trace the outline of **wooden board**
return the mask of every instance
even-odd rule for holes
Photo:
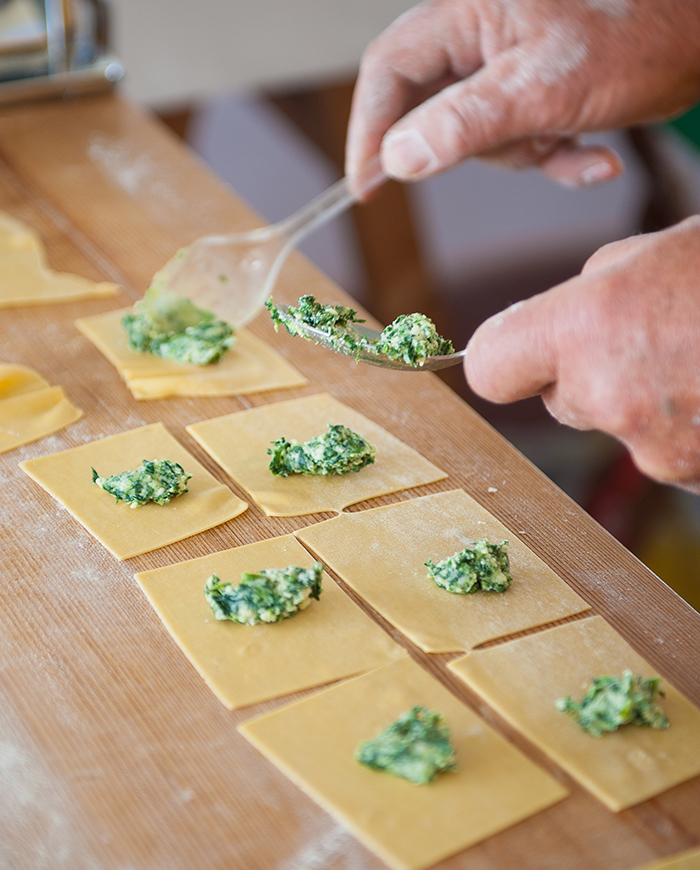
[[[133,400],[113,368],[73,326],[73,319],[129,303],[143,292],[152,273],[181,245],[202,234],[255,226],[257,218],[151,119],[114,96],[5,110],[0,116],[0,207],[33,225],[46,240],[51,267],[124,283],[123,298],[0,311],[0,359],[31,365],[52,383],[61,384],[87,417],[62,433],[0,457],[0,515],[2,566],[0,625],[0,864],[13,868],[181,870],[279,868],[290,870],[379,870],[383,865],[257,754],[234,730],[240,721],[285,702],[278,701],[231,713],[219,703],[173,643],[133,579],[132,573],[287,532],[327,517],[267,518],[253,504],[242,517],[192,539],[120,564],[17,468],[17,462],[160,419],[220,480],[230,483],[183,429],[187,424],[240,409],[325,390],[375,420],[450,474],[447,480],[415,490],[415,495],[463,486],[553,568],[683,693],[700,705],[700,617],[433,376],[380,372],[282,334],[276,336],[265,316],[250,325],[255,334],[272,343],[311,380],[306,388],[237,399]],[[617,816],[607,811],[446,672],[445,657],[423,655],[394,633],[419,661],[531,757],[569,786],[573,795],[555,807],[443,863],[445,868],[625,870],[700,844],[700,778]],[[284,269],[275,295],[288,302],[309,291],[326,300],[343,300],[343,294],[298,255]],[[404,492],[359,506],[386,504],[407,497]]]

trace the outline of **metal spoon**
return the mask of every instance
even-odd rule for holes
[[[360,195],[377,187],[386,180],[378,158],[366,167],[360,180],[355,182],[355,191],[351,192],[347,177],[334,184],[304,207],[283,221],[244,233],[203,237],[182,249],[155,274],[151,286],[187,297],[200,307],[213,311],[222,319],[236,326],[243,326],[258,313],[271,292],[282,265],[289,253],[299,241],[355,203]]]
[[[451,366],[461,362],[465,354],[466,350],[444,355],[427,357],[423,363],[418,365],[412,365],[399,360],[393,359],[383,354],[375,353],[365,350],[357,350],[338,342],[336,337],[320,329],[301,323],[290,315],[287,306],[279,305],[277,309],[283,324],[286,317],[294,324],[294,329],[304,337],[328,349],[340,354],[352,357],[357,361],[389,369],[411,372],[433,371]],[[380,332],[353,322],[351,330],[366,337],[371,341],[375,341],[380,337]]]

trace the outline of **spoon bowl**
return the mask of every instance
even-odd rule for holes
[[[465,350],[443,355],[427,357],[422,364],[413,365],[389,357],[384,354],[376,353],[366,350],[359,350],[343,343],[333,334],[300,322],[289,314],[287,305],[279,305],[276,309],[283,324],[287,318],[293,325],[295,333],[324,347],[337,353],[354,358],[356,361],[388,369],[407,372],[417,372],[434,371],[460,363],[464,359]],[[347,332],[366,337],[369,341],[376,341],[382,333],[354,322],[351,327],[347,327]]]
[[[352,189],[348,178],[343,178],[290,217],[280,222],[243,233],[203,237],[182,249],[154,276],[151,286],[186,297],[199,307],[215,312],[217,316],[236,327],[243,326],[257,315],[270,295],[283,263],[294,246],[311,232],[329,221],[357,201],[358,197],[382,184],[386,179],[377,158],[365,168],[360,180],[355,182]]]

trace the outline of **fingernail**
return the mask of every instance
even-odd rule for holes
[[[382,156],[385,169],[389,175],[405,178],[416,175],[425,171],[437,164],[436,156],[421,133],[415,129],[409,129],[390,134],[386,137],[382,145]]]
[[[616,175],[616,170],[610,163],[604,162],[599,162],[588,167],[581,172],[580,176],[580,184],[589,186],[609,179]]]

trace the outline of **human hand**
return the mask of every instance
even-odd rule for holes
[[[549,177],[571,186],[591,184],[614,177],[623,170],[619,157],[609,149],[598,146],[584,148],[576,141],[576,134],[661,119],[686,108],[700,97],[700,3],[685,0],[427,0],[402,16],[369,46],[363,57],[354,96],[347,141],[346,172],[351,180],[360,177],[364,164],[381,149],[382,166],[389,176],[402,180],[422,179],[475,154],[515,168],[538,164]]]
[[[470,339],[464,363],[467,380],[474,391],[485,398],[503,404],[540,393],[550,412],[561,422],[579,429],[600,429],[627,445],[637,466],[650,477],[700,493],[700,217],[691,218],[668,230],[605,245],[588,260],[581,274],[546,292],[511,307],[484,322]]]

